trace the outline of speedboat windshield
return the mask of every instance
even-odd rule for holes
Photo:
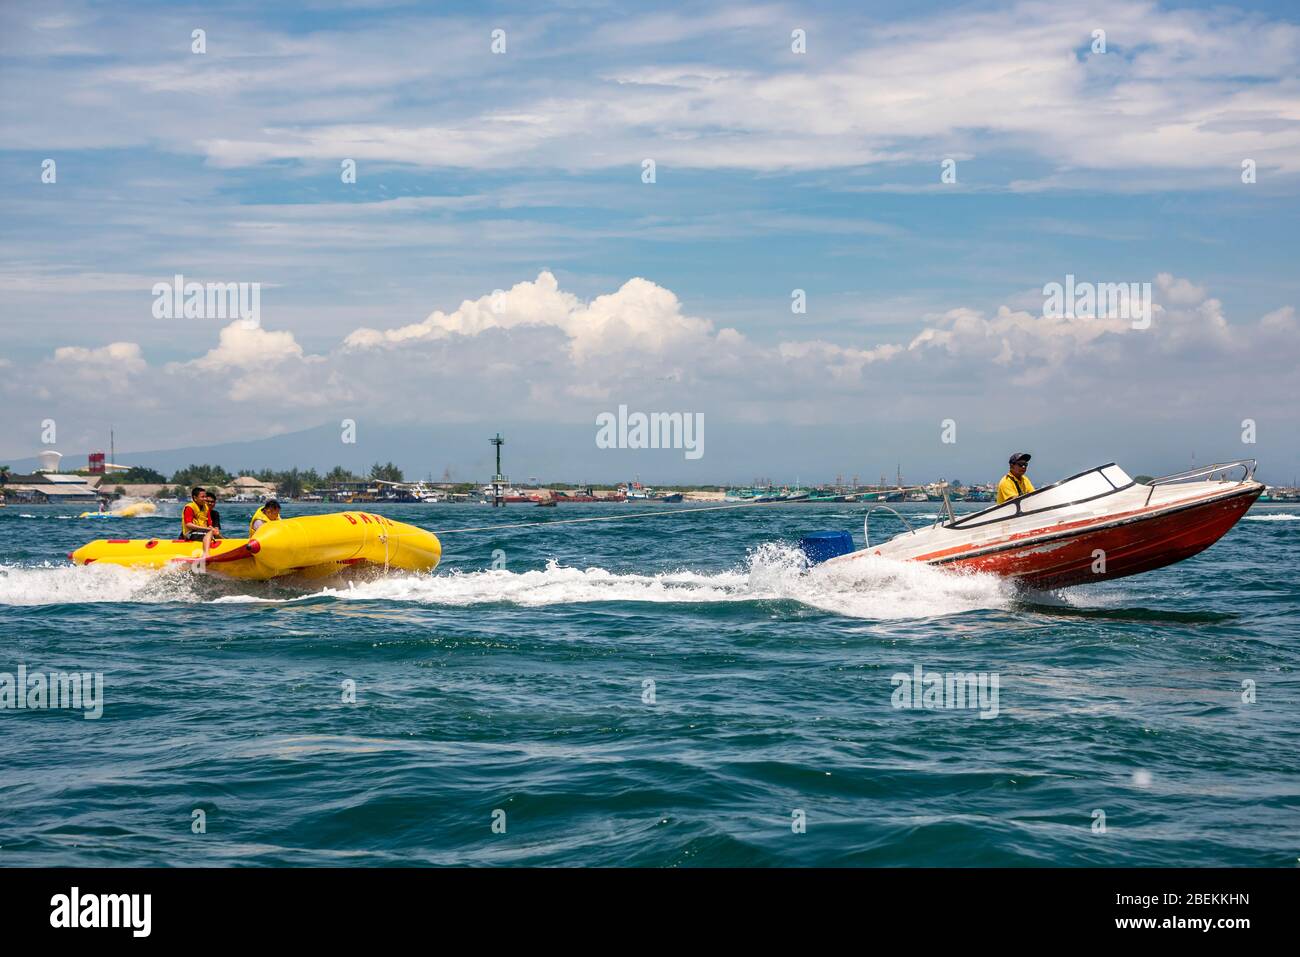
[[[1101,498],[1135,485],[1134,480],[1115,463],[1109,463],[1080,473],[1034,491],[948,523],[949,528],[971,528],[1023,516],[1031,515]]]

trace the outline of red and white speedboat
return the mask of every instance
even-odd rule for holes
[[[1093,468],[1003,503],[959,518],[951,513],[934,525],[907,531],[880,545],[867,547],[829,560],[827,564],[846,563],[875,555],[997,574],[1037,589],[1054,589],[1134,575],[1181,561],[1209,547],[1231,529],[1266,487],[1254,480],[1255,460],[1243,460],[1164,477],[1139,485],[1114,463]],[[1240,467],[1241,478],[1227,478]]]

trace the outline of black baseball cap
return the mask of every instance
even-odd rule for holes
[[[1031,454],[1024,452],[1016,452],[1011,455],[1009,459],[1009,465],[1027,463],[1031,460]]]

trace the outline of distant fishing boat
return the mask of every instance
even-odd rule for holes
[[[627,501],[626,495],[618,492],[605,496],[596,496],[590,488],[579,488],[572,492],[561,491],[554,493],[556,502],[567,503],[622,503]]]
[[[391,489],[383,495],[384,499],[393,501],[410,500],[427,504],[434,504],[446,501],[446,494],[422,482],[397,482],[382,480],[376,480],[377,485]]]
[[[821,490],[817,490],[809,494],[805,501],[812,503],[839,503],[860,501],[861,497],[857,493],[849,494],[833,491]]]

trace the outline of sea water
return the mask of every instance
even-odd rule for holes
[[[0,673],[102,675],[101,715],[62,706],[0,707],[0,863],[11,865],[1294,865],[1300,861],[1300,585],[1297,574],[1300,506],[1257,506],[1213,549],[1170,569],[1055,594],[1020,594],[999,579],[875,559],[854,568],[807,567],[792,543],[809,530],[862,528],[862,506],[798,504],[445,536],[443,565],[434,573],[315,582],[230,582],[181,570],[160,573],[68,564],[65,553],[94,537],[171,536],[175,507],[141,519],[78,521],[72,508],[12,505],[0,510]],[[683,506],[565,505],[553,510],[447,505],[379,505],[370,510],[430,529],[675,510]],[[225,504],[222,516],[239,529],[252,508]],[[901,529],[880,513],[872,517],[872,538]],[[933,518],[934,506],[903,506],[915,522]],[[286,516],[331,510],[287,503]]]

